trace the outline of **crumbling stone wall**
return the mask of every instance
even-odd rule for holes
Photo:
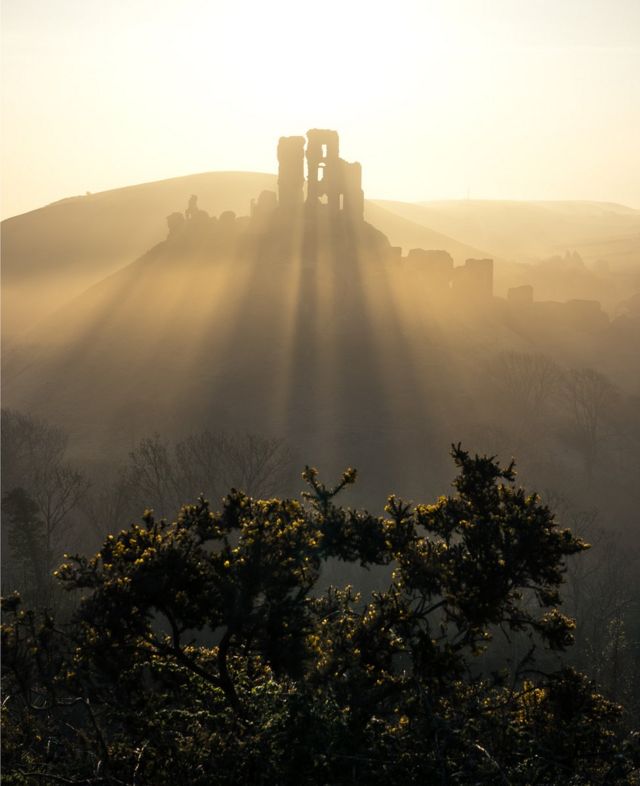
[[[453,287],[454,291],[462,296],[478,300],[488,299],[493,296],[493,259],[467,259],[465,265],[454,270]]]

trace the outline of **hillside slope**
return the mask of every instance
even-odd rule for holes
[[[411,221],[456,238],[461,242],[490,250],[495,254],[506,259],[522,261],[576,250],[588,263],[602,258],[616,265],[640,265],[640,211],[621,205],[609,203],[569,201],[546,202],[524,201],[460,200],[456,201],[438,201],[413,204],[394,201],[375,201],[378,205]]]
[[[141,437],[156,432],[175,437],[204,427],[275,434],[305,453],[299,460],[312,460],[337,473],[344,461],[366,469],[373,484],[385,475],[399,489],[419,489],[425,444],[438,445],[443,454],[452,435],[475,435],[496,392],[486,370],[499,350],[544,352],[567,366],[599,366],[625,387],[637,368],[631,333],[611,331],[607,320],[587,335],[569,319],[546,318],[545,312],[522,319],[499,299],[460,296],[454,289],[435,293],[420,266],[399,263],[389,256],[386,238],[369,224],[304,229],[304,243],[298,226],[260,229],[255,221],[190,222],[135,261],[99,281],[27,332],[25,340],[3,354],[3,406],[25,410],[66,428],[81,456],[120,454]],[[306,253],[311,238],[318,245],[312,257]]]
[[[166,236],[166,215],[184,210],[191,194],[197,194],[200,207],[215,216],[229,209],[239,215],[248,215],[251,201],[264,190],[276,190],[278,181],[273,174],[237,172],[213,172],[186,176],[66,199],[2,222],[2,322],[4,346],[10,346],[21,334],[89,287],[134,260]],[[413,204],[394,201],[367,201],[365,218],[388,236],[391,243],[407,250],[416,247],[444,249],[460,264],[468,257],[492,256],[497,260],[498,291],[505,291],[506,286],[526,283],[527,271],[515,271],[500,260],[522,260],[575,248],[588,260],[604,259],[631,268],[640,266],[640,212],[620,205],[567,202],[546,203],[469,200]]]
[[[244,216],[249,212],[250,200],[266,189],[275,189],[275,175],[238,172],[212,172],[170,179],[66,199],[2,222],[3,335],[5,340],[19,334],[105,276],[130,263],[166,236],[166,216],[175,211],[185,210],[190,195],[197,194],[202,208],[215,215],[228,209]]]
[[[90,286],[136,259],[166,236],[166,217],[171,213],[184,210],[191,195],[197,194],[200,208],[215,216],[229,210],[239,215],[249,215],[251,201],[263,191],[277,189],[276,175],[236,172],[212,172],[147,183],[63,200],[28,213],[5,220],[2,224],[2,271],[3,339],[8,346],[24,332]],[[446,249],[460,263],[469,256],[486,256],[488,252],[481,251],[372,203],[366,203],[366,218],[388,236],[393,244],[408,248],[417,247]]]

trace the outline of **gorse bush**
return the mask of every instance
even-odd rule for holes
[[[233,489],[216,513],[204,499],[183,508],[175,522],[158,521],[150,514],[106,541],[94,558],[71,557],[55,573],[64,587],[81,595],[72,619],[63,625],[46,614],[23,610],[17,595],[6,599],[3,631],[5,687],[4,777],[7,783],[160,784],[418,784],[632,784],[640,759],[636,736],[625,737],[619,727],[620,708],[599,695],[587,677],[569,668],[549,669],[536,658],[547,650],[561,652],[571,645],[574,623],[557,608],[566,558],[588,546],[556,523],[550,509],[515,485],[514,466],[502,467],[493,457],[471,456],[457,445],[452,454],[458,469],[454,494],[425,505],[409,505],[392,496],[382,517],[336,505],[336,495],[356,478],[350,469],[333,489],[322,484],[313,468],[303,474],[309,488],[301,500],[257,500]],[[386,589],[364,598],[352,586],[320,590],[322,572],[330,559],[387,572]],[[519,656],[489,670],[481,664],[501,637],[523,640]]]

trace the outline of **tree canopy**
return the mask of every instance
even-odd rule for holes
[[[78,602],[67,623],[23,608],[17,594],[4,599],[4,771],[8,784],[47,782],[94,784],[413,784],[598,784],[632,783],[640,761],[637,737],[625,737],[619,723],[621,708],[600,696],[587,676],[556,663],[549,655],[571,646],[574,623],[560,612],[560,589],[567,558],[589,547],[557,523],[550,509],[515,484],[515,469],[486,456],[472,456],[456,445],[451,452],[458,470],[453,494],[416,506],[390,496],[383,517],[337,505],[336,496],[357,478],[349,469],[334,488],[322,484],[315,469],[306,468],[304,499],[255,499],[232,489],[217,513],[204,498],[183,508],[175,521],[157,520],[149,510],[140,521],[107,538],[95,557],[70,556],[55,574]],[[334,575],[352,566],[371,570],[380,589],[364,597],[352,586],[325,586],[328,567]]]

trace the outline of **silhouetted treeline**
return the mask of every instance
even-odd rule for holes
[[[291,462],[287,447],[282,440],[251,434],[228,434],[206,430],[172,443],[156,434],[140,441],[121,464],[107,463],[88,470],[69,459],[68,437],[59,429],[29,415],[2,409],[3,523],[4,566],[3,589],[18,588],[37,606],[50,606],[53,600],[50,576],[65,551],[94,547],[109,531],[116,531],[147,509],[154,509],[159,516],[172,516],[188,500],[203,494],[216,501],[234,487],[245,489],[258,497],[281,491],[289,481]]]
[[[542,355],[507,352],[494,355],[485,372],[495,385],[494,410],[476,432],[475,441],[485,438],[492,450],[523,455],[523,478],[536,487],[564,522],[594,547],[578,561],[570,561],[565,594],[567,611],[579,621],[571,660],[595,677],[611,698],[623,702],[630,716],[640,715],[640,595],[637,579],[640,563],[633,527],[635,511],[623,489],[632,482],[636,446],[633,417],[625,418],[624,397],[604,376],[591,370],[564,370]],[[298,493],[292,449],[281,440],[252,434],[230,434],[205,430],[174,441],[157,434],[141,439],[121,462],[83,464],[70,458],[69,440],[62,431],[22,412],[2,411],[3,515],[3,594],[18,589],[30,606],[60,608],[65,602],[51,574],[66,552],[94,550],[108,533],[120,531],[147,509],[171,520],[183,503],[204,494],[215,508],[230,488],[238,488],[259,498]],[[365,588],[378,587],[379,575],[328,563],[330,581],[354,582]],[[437,465],[425,460],[425,478],[440,471]],[[617,497],[608,509],[613,489],[602,490],[611,483]]]

